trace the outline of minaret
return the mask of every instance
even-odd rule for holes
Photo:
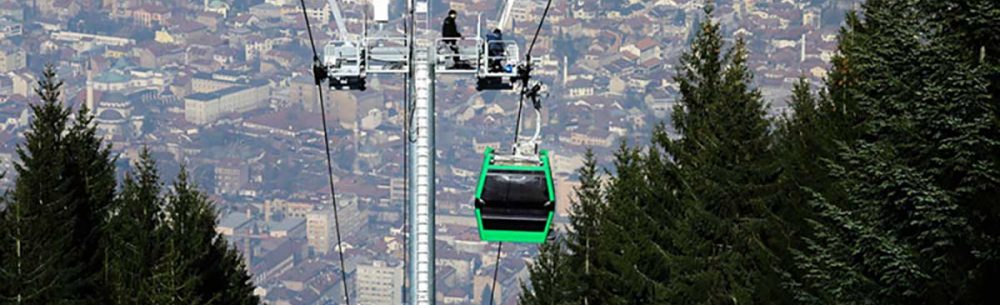
[[[806,58],[806,34],[802,34],[800,42],[801,47],[800,56],[800,62],[804,62]]]
[[[86,70],[87,77],[86,84],[86,99],[85,103],[88,110],[96,114],[96,110],[94,101],[93,76],[93,71],[92,66],[90,61],[88,60]]]
[[[565,87],[567,85],[568,81],[568,67],[569,69],[568,60],[568,56],[564,56],[563,61],[563,84],[561,84]]]
[[[354,137],[353,135],[354,145],[354,155],[357,156],[359,152],[359,147],[361,143],[360,136],[360,128],[359,121],[361,120],[356,120],[354,124],[353,129]],[[359,158],[355,157],[352,166],[352,173],[359,173]]]

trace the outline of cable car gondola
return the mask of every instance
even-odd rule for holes
[[[555,197],[548,152],[543,150],[534,158],[515,155],[497,155],[493,148],[487,148],[484,154],[484,161],[475,195],[475,211],[481,239],[485,241],[539,243],[543,243],[547,237],[555,209]]]
[[[538,150],[541,130],[541,105],[539,97],[540,83],[521,92],[532,100],[536,116],[534,135],[529,139],[520,139],[520,122],[515,129],[515,141],[511,154],[497,154],[491,146],[484,151],[484,160],[474,198],[475,211],[481,239],[485,241],[506,242],[542,243],[546,241],[556,206],[550,160],[548,151]]]

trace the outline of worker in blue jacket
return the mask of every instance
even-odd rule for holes
[[[503,38],[501,30],[497,28],[486,35],[487,48],[487,52],[489,60],[489,68],[490,72],[499,72],[503,71],[503,66],[502,64],[505,51],[505,46],[502,40]]]

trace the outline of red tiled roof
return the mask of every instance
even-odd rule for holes
[[[0,2],[0,9],[13,10],[18,10],[22,8],[15,2],[11,1],[2,1],[4,2]]]
[[[52,2],[51,6],[54,8],[61,8],[63,9],[71,7],[69,6],[74,3],[73,0],[56,0]]]
[[[278,129],[297,131],[301,131],[309,129],[317,129],[315,122],[320,120],[320,114],[289,109],[276,112],[268,113],[253,117],[247,120],[247,122],[253,123]]]
[[[352,178],[340,179],[336,184],[336,189],[341,193],[355,194],[360,197],[374,198],[386,195],[386,191],[379,190],[375,184],[360,179]]]
[[[641,40],[635,44],[637,48],[644,51],[648,49],[660,45],[657,41],[647,37]]]
[[[656,66],[662,63],[661,59],[651,58],[651,59],[644,61],[639,65],[645,68],[651,68]]]
[[[170,10],[166,7],[155,4],[149,3],[142,5],[135,9],[135,11],[143,11],[148,13],[157,14],[165,14],[170,12]]]

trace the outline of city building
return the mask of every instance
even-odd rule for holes
[[[271,222],[275,215],[275,214],[279,214],[284,217],[288,217],[305,219],[309,213],[313,211],[315,204],[307,202],[296,202],[279,199],[272,200],[266,200],[263,204],[263,208],[266,222]]]
[[[70,47],[75,50],[83,52],[98,47],[109,47],[113,46],[118,47],[134,45],[136,40],[125,38],[112,36],[83,33],[67,31],[56,31],[51,33],[51,38],[56,42],[61,42],[68,43]]]
[[[282,221],[269,224],[269,231],[268,235],[274,238],[292,238],[297,239],[305,237],[305,219],[301,218],[296,218],[286,217]]]
[[[336,244],[336,231],[337,225],[332,208],[325,207],[309,212],[306,216],[306,227],[308,244],[316,253],[324,255],[333,249]],[[359,235],[362,227],[367,224],[368,212],[359,210],[357,198],[338,198],[339,227],[341,231],[341,237],[346,238]]]
[[[228,114],[241,114],[256,109],[267,106],[270,99],[270,90],[268,82],[263,80],[234,83],[221,90],[207,92],[194,88],[195,93],[186,97],[184,112],[186,120],[191,123],[201,125],[209,124]],[[193,80],[192,86],[199,89],[199,81]]]
[[[391,178],[390,181],[389,192],[390,200],[391,204],[402,204],[405,199],[406,184],[403,178]]]
[[[23,34],[23,28],[21,24],[8,18],[0,18],[0,39],[9,39]]]
[[[27,96],[32,93],[36,82],[36,80],[33,74],[21,72],[22,73],[8,72],[7,77],[11,79],[12,85],[11,93],[15,95]]]
[[[308,246],[312,248],[316,254],[324,255],[330,251],[335,242],[334,221],[332,210],[328,209],[323,209],[310,212],[306,216],[306,225]]]
[[[26,66],[26,55],[24,50],[11,44],[2,44],[0,47],[0,73],[5,73],[21,69]]]
[[[166,22],[171,16],[171,12],[169,8],[160,5],[152,4],[145,4],[147,5],[142,5],[132,11],[132,16],[134,21],[148,28],[167,25]]]
[[[222,195],[238,195],[250,181],[248,166],[241,159],[235,158],[225,158],[217,165],[214,170],[216,185],[215,193]]]
[[[251,218],[247,217],[247,213],[236,212],[232,212],[227,215],[221,219],[216,227],[216,231],[220,234],[228,236],[232,236],[246,227],[251,223]]]
[[[133,127],[130,123],[135,121],[132,115],[133,107],[129,99],[126,95],[117,92],[113,92],[102,94],[100,100],[95,103],[92,99],[93,97],[92,89],[88,87],[88,106],[96,115],[95,120],[100,135],[109,140],[117,137],[121,137],[130,135],[132,130],[138,130],[141,125]],[[135,123],[141,124],[141,120]]]
[[[402,304],[403,268],[401,264],[392,265],[383,261],[375,261],[370,264],[361,264],[356,267],[357,277],[356,291],[358,300],[358,304],[375,305],[389,305]]]
[[[245,74],[235,71],[222,70],[212,73],[196,73],[191,79],[191,90],[195,93],[209,93],[247,84],[251,81]]]
[[[18,21],[23,21],[24,17],[24,11],[22,7],[18,3],[14,1],[0,1],[0,17],[6,17]]]
[[[294,105],[301,105],[302,109],[309,112],[319,112],[319,106],[316,94],[316,87],[313,78],[307,74],[303,74],[291,78],[289,85],[289,89],[288,102]],[[323,93],[324,97],[331,97],[331,92],[326,85],[324,86]],[[329,106],[332,99],[327,98],[327,105]]]
[[[222,1],[216,0],[208,1],[210,0],[204,0],[204,10],[207,12],[221,15],[223,17],[227,17],[230,9],[229,4]]]

